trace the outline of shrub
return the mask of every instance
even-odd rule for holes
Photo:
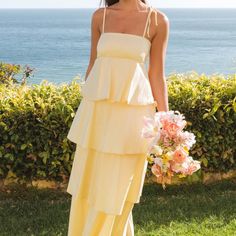
[[[23,67],[21,65],[9,64],[1,62],[0,63],[0,84],[6,84],[8,85],[13,83],[17,83],[22,85],[27,83],[27,81],[33,74],[34,69],[31,68],[27,65]],[[21,81],[19,81],[16,79],[16,75],[21,75],[22,76]]]
[[[0,85],[0,133],[1,137],[0,146],[0,173],[1,177],[36,178],[60,178],[69,173],[71,167],[72,155],[74,149],[73,145],[65,136],[71,124],[75,111],[81,100],[79,84],[74,81],[69,85],[64,84],[57,86],[44,80],[40,85],[27,86],[14,84],[10,87],[5,85]]]
[[[75,80],[68,84],[55,85],[44,80],[38,85],[34,85],[30,86],[15,84],[8,86],[4,84],[0,85],[0,133],[1,137],[0,144],[0,177],[3,178],[15,177],[21,179],[44,179],[59,180],[68,178],[70,173],[75,149],[75,144],[69,141],[66,137],[76,111],[81,101],[80,84]],[[167,78],[169,98],[170,110],[178,110],[185,115],[188,125],[186,130],[188,130],[196,135],[196,143],[190,151],[193,158],[202,161],[202,170],[207,172],[224,171],[235,169],[236,151],[235,139],[236,135],[236,75],[225,77],[222,75],[216,75],[208,76],[191,73],[189,74],[183,74],[171,75]]]
[[[226,77],[222,75],[217,75],[207,76],[203,74],[199,75],[196,73],[186,74],[172,75],[168,78],[169,82],[169,95],[170,109],[174,110],[178,110],[185,115],[187,121],[189,121],[189,130],[195,134],[197,141],[190,154],[201,161],[206,168],[203,168],[208,171],[226,171],[236,166],[235,162],[236,160],[236,107],[236,74]]]

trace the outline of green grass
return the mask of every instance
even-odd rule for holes
[[[202,235],[207,236],[231,236],[236,235],[236,180],[226,180],[221,182],[209,185],[203,185],[198,183],[190,186],[186,185],[176,186],[167,186],[167,190],[162,190],[161,185],[149,184],[145,183],[140,203],[135,205],[133,211],[133,216],[136,236],[177,236],[181,235],[194,236]],[[27,188],[19,187],[13,187],[0,191],[0,235],[15,235],[19,236],[24,235],[67,235],[70,203],[71,198],[69,194],[58,190]]]
[[[209,236],[231,236],[236,235],[236,183],[235,179],[230,181],[224,181],[209,185],[195,184],[191,186],[186,185],[180,186],[168,186],[164,192],[159,185],[153,185],[145,186],[140,204],[135,207],[134,215],[137,235],[174,236],[181,235],[196,236],[200,235]]]

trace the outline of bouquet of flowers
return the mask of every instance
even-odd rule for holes
[[[187,123],[184,119],[185,117],[178,111],[168,111],[166,112],[163,111],[155,113],[154,117],[144,117],[144,127],[142,131],[142,137],[149,139],[151,139],[150,146],[147,153],[147,159],[150,164],[153,164],[151,168],[152,173],[157,177],[157,182],[161,183],[164,190],[166,188],[165,183],[171,183],[172,176],[176,175],[180,178],[186,177],[187,175],[191,175],[200,168],[200,162],[192,158],[189,154],[189,150],[196,141],[193,133],[183,130]]]

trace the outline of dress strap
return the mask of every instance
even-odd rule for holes
[[[104,9],[103,13],[104,11],[103,18],[103,22],[102,29],[102,33],[104,33],[105,21],[106,11],[106,7],[105,5]]]
[[[143,34],[143,37],[145,37],[146,31],[147,29],[147,33],[148,37],[150,37],[149,30],[150,32],[151,17],[150,17],[152,12],[156,13],[155,14],[155,23],[156,27],[158,25],[157,20],[157,12],[151,7],[153,6],[149,6],[150,10],[149,8],[149,11],[146,22],[145,27]]]

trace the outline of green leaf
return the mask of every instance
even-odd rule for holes
[[[24,150],[27,146],[27,144],[22,144],[21,146],[21,150]]]

